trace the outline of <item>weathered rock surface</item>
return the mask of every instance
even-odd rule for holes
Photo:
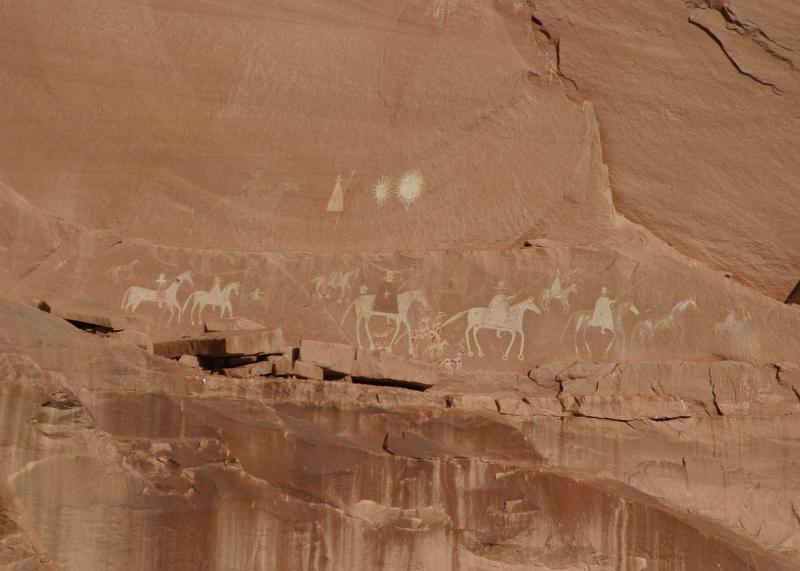
[[[264,325],[252,321],[242,317],[232,318],[220,318],[212,317],[206,319],[204,322],[204,328],[205,332],[220,332],[236,330],[250,330],[265,329]]]
[[[293,363],[292,373],[300,378],[320,380],[324,379],[325,373],[324,369],[318,365],[301,360],[298,360]]]
[[[148,335],[139,331],[131,330],[124,330],[110,333],[111,338],[123,343],[137,347],[148,352],[153,353],[153,341]]]
[[[259,376],[268,376],[273,374],[274,370],[274,363],[267,361],[262,361],[254,363],[225,369],[224,368],[223,373],[228,376],[238,378],[249,378]]]
[[[565,410],[560,417],[537,413],[521,417],[482,407],[452,407],[453,396],[486,395],[483,387],[463,382],[457,374],[428,392],[318,381],[249,379],[202,382],[171,362],[116,344],[112,347],[32,308],[1,301],[0,352],[2,418],[0,468],[6,476],[3,498],[15,498],[3,536],[15,545],[28,545],[14,561],[52,561],[67,569],[122,568],[274,568],[406,568],[408,560],[423,568],[622,568],[709,569],[795,569],[799,537],[792,509],[799,482],[790,459],[799,457],[796,411],[773,415],[741,405],[722,415],[712,407],[690,407],[680,418],[621,422]],[[770,381],[766,370],[742,364],[674,364],[606,367],[571,365],[569,377],[597,379],[600,394],[624,382],[628,406],[639,407],[633,395],[654,391],[684,400],[711,398],[711,380],[741,368],[753,384]],[[498,402],[516,394],[541,395],[544,388],[524,376],[507,375],[493,380]],[[98,387],[96,379],[119,373],[135,353],[144,365],[127,385]],[[140,535],[136,548],[108,534],[109,527],[129,528],[132,517]],[[48,329],[60,342],[43,346],[35,331]],[[55,531],[78,527],[81,533],[65,536]],[[234,532],[220,541],[219,526]],[[276,530],[267,534],[250,534],[253,529]],[[125,361],[109,358],[127,352]]]
[[[390,383],[396,386],[403,386],[427,388],[437,385],[442,371],[438,364],[415,360],[404,357],[377,351],[372,352],[360,351],[352,369],[352,377],[368,379]]]
[[[155,342],[153,349],[155,354],[163,357],[178,358],[183,355],[196,355],[210,357],[223,357],[244,355],[271,354],[283,353],[286,348],[281,329],[260,329],[254,330],[214,332],[174,340]]]
[[[800,567],[800,306],[783,304],[800,278],[800,75],[800,9],[789,0],[723,0],[662,3],[499,0],[128,2],[5,4],[2,11],[0,179],[0,569],[12,571],[339,569],[790,571]],[[92,307],[53,303],[53,315],[33,309],[40,300],[91,300]]]
[[[44,311],[71,322],[85,326],[92,326],[111,331],[121,331],[137,325],[141,327],[146,318],[141,316],[99,303],[85,300],[52,298],[48,298],[40,303],[39,307]]]
[[[300,345],[300,360],[338,373],[347,374],[353,373],[353,366],[356,356],[356,350],[351,346],[337,343],[309,340],[303,340]]]

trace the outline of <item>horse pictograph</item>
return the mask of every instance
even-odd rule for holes
[[[599,329],[602,335],[610,331],[611,337],[603,353],[607,356],[613,345],[619,344],[623,353],[625,349],[626,339],[623,322],[628,313],[639,315],[639,309],[631,302],[608,301],[608,308],[610,319],[605,318],[605,312],[598,312],[598,309],[577,311],[571,315],[564,329],[564,334],[574,325],[573,337],[575,353],[580,356],[584,350],[588,355],[592,355],[592,349],[588,343],[587,334],[590,329]],[[604,294],[598,301],[607,300]]]
[[[743,332],[745,328],[745,324],[753,318],[749,311],[745,310],[739,311],[729,309],[725,319],[715,324],[713,328],[713,331],[716,336],[720,336],[729,335],[734,336]]]
[[[666,341],[672,345],[682,342],[685,334],[683,321],[688,311],[697,309],[697,302],[693,299],[689,298],[681,301],[674,305],[668,314],[658,319],[647,319],[640,322],[634,326],[633,337],[645,345],[650,345],[656,337],[665,338],[666,336]]]
[[[220,318],[224,318],[227,311],[229,317],[233,317],[232,304],[230,299],[231,293],[238,293],[241,286],[241,282],[230,282],[218,291],[213,287],[211,291],[197,290],[189,295],[183,305],[184,312],[191,302],[190,317],[191,324],[195,324],[194,314],[197,308],[197,321],[202,323],[202,313],[205,308],[210,306],[214,309],[220,308]]]
[[[570,295],[577,293],[577,286],[573,283],[566,286],[562,286],[560,275],[557,275],[550,287],[542,289],[537,299],[538,304],[543,311],[549,311],[551,302],[555,300],[559,301],[564,313],[568,312],[570,307]]]
[[[349,298],[352,292],[352,282],[359,276],[359,270],[357,269],[345,272],[339,271],[333,271],[325,275],[318,276],[311,281],[315,284],[315,292],[318,298],[323,299],[329,299],[336,291],[340,292],[337,301],[340,305],[345,299],[345,297]]]
[[[109,272],[111,275],[113,283],[118,284],[121,278],[128,281],[132,280],[135,275],[135,266],[141,262],[137,259],[135,259],[127,264],[119,265],[110,268]]]
[[[389,321],[393,321],[395,325],[393,337],[385,347],[386,352],[392,352],[393,347],[399,336],[401,329],[405,328],[405,333],[408,334],[412,329],[409,318],[411,309],[416,303],[427,311],[428,307],[428,302],[422,290],[413,290],[397,294],[397,313],[384,312],[375,310],[376,294],[363,294],[353,300],[346,309],[341,321],[342,326],[351,308],[355,308],[356,322],[356,336],[358,347],[363,348],[361,337],[362,324],[366,332],[370,350],[375,350],[376,346],[370,328],[370,320],[374,317],[382,317]],[[415,348],[409,337],[408,348],[409,355],[415,356]]]
[[[500,332],[507,332],[511,334],[511,338],[502,360],[508,360],[509,353],[518,335],[520,336],[520,345],[517,359],[522,361],[525,344],[524,318],[527,311],[532,311],[540,315],[541,311],[531,296],[522,301],[509,307],[507,313],[497,312],[490,312],[488,307],[476,307],[458,313],[445,322],[445,326],[467,315],[467,324],[464,334],[468,356],[473,355],[470,339],[471,334],[479,356],[483,358],[484,354],[477,335],[481,329],[491,329],[497,331],[498,337]]]
[[[177,312],[177,321],[180,322],[182,315],[182,309],[181,305],[177,300],[178,292],[183,283],[187,282],[191,285],[194,285],[190,271],[186,271],[177,276],[169,285],[163,288],[151,289],[138,286],[131,286],[125,292],[121,306],[123,310],[135,312],[143,302],[156,303],[159,308],[167,307],[170,313],[168,324],[171,323],[175,313]]]

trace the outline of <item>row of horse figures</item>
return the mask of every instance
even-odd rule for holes
[[[125,292],[121,306],[123,310],[135,312],[143,302],[155,304],[160,308],[166,308],[169,312],[168,325],[177,316],[176,322],[180,322],[184,312],[189,308],[190,322],[194,325],[196,316],[197,322],[202,322],[202,313],[206,308],[219,309],[221,318],[233,316],[233,308],[231,300],[231,294],[240,292],[241,282],[232,282],[218,289],[204,290],[196,290],[190,293],[182,305],[178,300],[178,294],[183,284],[195,285],[190,271],[186,271],[177,276],[170,284],[162,288],[153,289],[137,286],[131,286]]]
[[[517,359],[522,360],[526,344],[525,319],[528,312],[539,314],[550,309],[552,302],[559,301],[563,313],[569,313],[571,295],[578,291],[573,283],[563,288],[557,279],[551,287],[542,290],[536,299],[532,296],[508,307],[506,312],[499,314],[488,307],[475,307],[459,312],[448,318],[440,311],[432,318],[424,317],[416,328],[412,327],[411,316],[417,306],[422,315],[431,315],[431,308],[423,290],[419,289],[397,294],[397,313],[375,310],[376,294],[363,294],[355,298],[347,307],[341,320],[342,327],[351,309],[355,312],[356,340],[359,348],[365,348],[362,331],[366,334],[366,347],[376,351],[375,333],[370,324],[373,318],[382,318],[394,326],[391,338],[383,348],[389,353],[406,336],[408,354],[416,358],[419,347],[423,347],[424,356],[433,359],[441,357],[447,344],[441,334],[444,328],[465,317],[466,325],[460,345],[466,349],[467,355],[483,357],[484,353],[478,334],[483,330],[494,331],[499,338],[504,332],[511,335],[502,359],[507,360],[517,342]],[[136,286],[128,287],[123,297],[122,309],[135,312],[144,302],[154,304],[169,311],[169,324],[175,319],[178,323],[188,308],[191,323],[201,322],[203,311],[209,307],[220,312],[221,318],[234,316],[231,295],[240,291],[241,282],[231,282],[223,287],[216,283],[211,290],[196,290],[190,293],[182,304],[177,299],[183,284],[195,285],[190,271],[179,274],[170,284],[154,289]],[[590,331],[596,328],[610,332],[602,354],[608,355],[614,347],[626,348],[625,318],[640,315],[639,309],[630,301],[616,301],[611,311],[612,321],[602,326],[594,322],[592,309],[575,311],[568,318],[561,336],[562,340],[569,338],[573,344],[576,355],[591,354]],[[694,299],[686,299],[674,305],[670,311],[660,318],[639,320],[633,328],[633,335],[644,344],[665,338],[671,343],[682,341],[684,330],[680,321],[687,311],[698,307]],[[358,270],[334,273],[315,279],[315,294],[324,299],[330,298],[332,289],[340,290],[337,301],[343,301],[351,290],[350,281],[358,276]]]
[[[337,303],[341,304],[352,297],[353,287],[353,282],[359,278],[360,269],[345,271],[336,270],[316,277],[310,282],[314,284],[314,293],[320,299],[326,300],[336,297]],[[568,313],[570,306],[570,296],[578,291],[575,284],[569,284],[562,287],[558,276],[550,287],[542,289],[536,301],[541,308],[548,311],[552,302],[558,301],[561,305],[563,311]]]
[[[366,346],[371,350],[378,349],[370,323],[376,316],[394,324],[393,335],[383,349],[391,353],[394,346],[406,336],[408,354],[416,358],[420,344],[425,344],[424,357],[440,358],[447,343],[441,336],[442,329],[465,317],[466,325],[460,345],[465,348],[468,356],[485,356],[477,333],[483,330],[493,330],[498,338],[503,332],[511,335],[502,358],[506,361],[518,340],[517,359],[522,361],[526,343],[525,318],[528,311],[541,315],[543,309],[532,296],[509,307],[507,313],[498,316],[487,307],[476,307],[459,312],[445,320],[445,314],[439,312],[432,318],[422,318],[421,327],[413,328],[410,317],[416,305],[423,314],[430,314],[430,305],[422,289],[397,294],[397,313],[388,313],[375,310],[375,294],[364,294],[354,299],[346,309],[340,325],[344,325],[350,310],[354,309],[356,324],[356,341],[359,348],[366,348],[362,338],[362,329],[366,335]],[[562,341],[569,339],[573,344],[576,355],[594,354],[590,342],[591,329],[599,329],[609,338],[603,349],[603,355],[607,355],[616,347],[623,352],[627,342],[624,322],[627,317],[641,315],[639,310],[631,300],[614,302],[611,312],[612,322],[605,326],[593,322],[593,310],[579,310],[569,315],[561,336]],[[660,318],[640,320],[633,328],[633,336],[646,345],[664,337],[670,343],[682,342],[684,333],[681,320],[688,310],[696,309],[697,303],[692,299],[686,299],[674,305],[670,311]],[[562,303],[562,308],[570,306]]]

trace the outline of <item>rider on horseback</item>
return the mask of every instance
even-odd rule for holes
[[[398,293],[396,284],[395,273],[392,271],[387,271],[383,281],[379,288],[375,299],[374,310],[377,312],[389,314],[398,314]]]
[[[596,302],[591,320],[589,322],[589,326],[601,327],[601,334],[605,334],[607,330],[614,331],[614,322],[612,312],[612,307],[616,300],[611,300],[608,295],[608,291],[607,287],[602,287],[601,293]]]
[[[510,301],[514,296],[509,294],[504,281],[499,281],[497,286],[493,289],[497,292],[489,303],[483,321],[484,325],[489,325],[504,324],[508,322],[510,310]]]
[[[215,276],[213,284],[210,290],[209,289],[209,294],[215,298],[219,296],[221,292],[221,276]]]
[[[156,292],[156,298],[159,308],[163,307],[163,303],[165,300],[165,288],[167,281],[164,273],[160,273],[159,277],[156,281],[157,285]]]

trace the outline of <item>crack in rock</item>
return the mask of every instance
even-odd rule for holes
[[[736,60],[722,41],[711,28],[700,22],[692,16],[689,15],[688,22],[697,27],[707,34],[720,48],[723,53],[736,70],[742,75],[747,77],[759,84],[769,87],[778,95],[782,95],[783,92],[774,84],[761,78],[754,74],[744,69]]]
[[[709,366],[708,373],[708,380],[710,385],[712,396],[712,401],[716,410],[717,414],[720,416],[724,416],[724,414],[718,403],[716,392],[715,384],[712,375],[711,369]]]

